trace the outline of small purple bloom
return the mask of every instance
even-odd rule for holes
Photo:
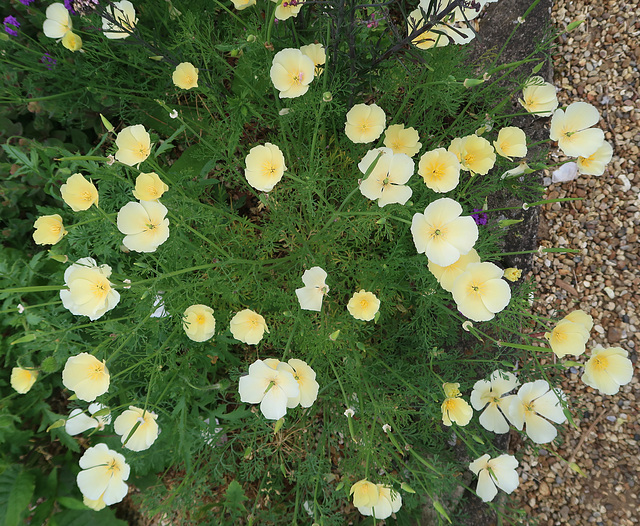
[[[20,26],[20,24],[14,16],[11,15],[4,18],[4,24],[5,32],[10,35],[14,36],[18,36],[17,30]]]
[[[74,9],[73,10],[72,0],[64,0],[64,5],[67,10],[73,15],[77,14],[76,13]]]
[[[56,65],[57,61],[56,59],[52,57],[49,53],[46,53],[41,57],[40,62],[44,64],[45,64],[48,70],[52,70],[55,65]]]
[[[36,0],[19,0],[22,5],[28,6]]]
[[[488,217],[487,214],[482,211],[482,209],[476,209],[474,208],[473,212],[479,212],[477,213],[472,213],[471,215],[475,221],[477,225],[486,225],[488,221]]]

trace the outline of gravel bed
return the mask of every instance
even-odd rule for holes
[[[533,307],[540,316],[561,317],[574,309],[582,309],[593,316],[595,325],[587,349],[599,344],[605,347],[617,346],[628,350],[637,374],[616,396],[605,396],[581,382],[582,367],[568,369],[561,386],[570,396],[578,430],[566,424],[559,434],[561,446],[548,444],[536,454],[528,442],[522,442],[517,432],[512,435],[512,448],[521,448],[520,487],[514,494],[515,505],[527,511],[527,524],[623,526],[640,524],[640,472],[637,358],[640,323],[640,260],[640,172],[638,168],[640,148],[640,74],[637,69],[640,56],[640,8],[637,2],[621,2],[614,0],[557,0],[552,11],[553,23],[560,29],[577,19],[586,20],[579,28],[560,40],[553,57],[556,85],[561,106],[577,101],[586,101],[596,106],[601,114],[600,126],[614,149],[614,157],[602,177],[580,175],[575,181],[550,185],[551,173],[546,174],[548,198],[578,197],[584,200],[546,205],[540,215],[539,241],[542,246],[580,249],[580,254],[559,254],[536,257],[532,274],[537,283],[539,301]],[[586,476],[577,473],[555,455],[579,466]],[[585,363],[585,355],[574,360]]]

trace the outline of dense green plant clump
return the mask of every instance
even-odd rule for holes
[[[566,396],[554,388],[553,366],[541,367],[525,355],[547,350],[536,333],[545,332],[556,355],[583,353],[592,322],[585,313],[553,326],[528,314],[532,284],[518,281],[520,270],[502,268],[504,234],[510,223],[486,206],[488,197],[500,190],[535,203],[542,192],[530,175],[541,164],[527,148],[527,137],[504,116],[519,95],[528,112],[551,116],[543,83],[509,75],[517,65],[470,67],[462,44],[473,37],[470,22],[485,2],[423,2],[406,13],[404,3],[232,1],[103,2],[36,3],[21,0],[10,7],[18,22],[2,41],[2,153],[5,238],[0,261],[2,315],[1,438],[0,511],[9,525],[29,517],[30,524],[122,523],[110,508],[129,493],[143,514],[160,515],[176,524],[376,523],[376,518],[406,524],[429,507],[442,522],[454,517],[448,497],[479,475],[477,495],[489,502],[499,488],[511,493],[517,485],[516,460],[492,444],[513,425],[537,443],[550,442],[568,415]],[[604,352],[585,381],[599,384],[604,361],[620,365],[627,355]],[[599,162],[594,147],[588,151],[572,143],[583,166]],[[553,140],[570,142],[566,124]]]

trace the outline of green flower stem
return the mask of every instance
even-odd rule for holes
[[[503,347],[507,347],[525,350],[530,350],[536,352],[547,352],[552,353],[551,349],[547,347],[542,347],[530,345],[512,343],[510,342],[506,342],[498,340],[494,340],[496,344]]]
[[[432,471],[436,473],[442,477],[442,473],[429,462],[420,455],[412,448],[404,437],[400,432],[401,431],[395,430],[396,433],[401,439],[405,444],[404,450],[409,452],[412,456],[422,464]]]
[[[504,43],[502,47],[498,53],[495,57],[493,63],[495,65],[513,37],[514,37],[516,33],[520,31],[520,24],[516,24],[514,28]],[[532,3],[522,16],[522,19],[526,20],[526,18],[537,5],[541,0],[534,0]],[[524,59],[525,60],[531,57],[534,53],[533,53]]]
[[[342,393],[345,406],[347,409],[349,406],[348,399],[341,380],[339,375],[334,365],[332,360],[328,357],[327,357],[330,365],[337,380]],[[348,425],[350,434],[353,441],[357,444],[357,441],[352,422],[352,417],[347,417]]]
[[[218,6],[219,7],[224,10],[239,22],[245,29],[249,29],[249,27],[244,20],[243,20],[232,11],[225,5],[218,0],[214,0],[214,1]]]
[[[300,312],[299,312],[290,331],[290,333],[287,342],[283,351],[282,357],[280,361],[284,362],[287,354],[290,348],[297,324],[298,325]]]
[[[503,252],[488,254],[486,256],[487,258],[492,257],[497,257],[513,255],[518,255],[540,253],[579,253],[582,251],[578,249],[560,248],[542,248],[540,251],[540,249],[524,251],[510,252]]]
[[[66,226],[65,228],[68,229],[72,229],[76,227],[94,222],[98,221],[103,219],[103,216],[97,216],[87,220],[81,222]],[[107,216],[112,217],[112,218],[117,216],[117,213],[113,213],[111,214],[106,214]]]
[[[206,139],[200,135],[201,131],[194,129],[179,113],[176,119],[184,125],[194,136],[198,137],[198,140],[213,150],[217,148],[213,145]],[[167,113],[171,113],[172,109],[165,103],[159,99],[155,99],[155,102],[159,104]],[[157,170],[162,171],[162,170],[159,166],[155,160],[150,157],[145,160]],[[163,176],[167,174],[162,173]]]
[[[127,336],[114,352],[111,353],[107,359],[107,364],[112,363],[114,359],[128,343],[130,339],[134,337],[137,332],[151,316],[153,312],[149,312],[134,328],[129,331]],[[122,371],[116,375],[114,377],[124,373],[127,370]],[[133,367],[137,367],[140,362],[137,362]]]
[[[208,238],[190,226],[185,223],[182,219],[175,215],[173,212],[169,211],[168,214],[169,216],[184,228],[188,230],[196,236],[209,244],[216,250],[225,257],[230,257],[230,254]]]
[[[464,426],[456,425],[455,431],[458,438],[459,438],[465,443],[469,450],[473,452],[476,457],[480,456],[477,451],[473,444],[468,440],[466,436],[467,432]]]
[[[53,95],[38,97],[33,97],[20,99],[19,102],[26,103],[34,101],[36,102],[41,101],[51,100],[64,97],[68,95],[72,95],[78,93],[84,92],[86,88],[80,88],[74,90],[63,92]]]
[[[99,161],[105,162],[109,161],[108,157],[98,156],[92,156],[86,155],[88,156],[72,156],[57,158],[53,159],[56,161],[76,161],[80,160]]]
[[[61,299],[56,301],[52,301],[50,302],[31,305],[23,306],[24,310],[32,309],[50,305],[57,305],[62,303]],[[17,311],[17,307],[14,307],[9,309],[3,310],[0,311],[0,314],[14,313]]]
[[[108,214],[98,206],[97,202],[94,207],[98,210],[102,217],[108,221],[119,231],[117,224],[113,219],[112,215],[118,215],[116,214]]]
[[[575,201],[580,201],[584,199],[582,198],[559,198],[555,199],[549,199],[538,201],[531,203],[526,203],[528,207],[532,207],[541,205],[545,204],[562,202]]]
[[[273,12],[271,17],[270,15],[270,17],[265,44],[266,45],[270,44],[271,40],[271,35],[275,20],[276,17],[275,12],[276,8],[282,3],[282,0],[280,0],[273,8]]]
[[[381,359],[378,358],[378,363],[382,364],[387,370],[402,382],[405,387],[411,391],[426,404],[431,404],[434,400],[438,400],[434,397],[433,400],[429,400],[422,395],[422,393],[409,382],[407,381],[398,373]]]
[[[158,364],[163,348],[165,348],[170,340],[175,336],[181,324],[175,324],[174,328],[167,338],[166,338],[161,347],[154,352],[155,361],[147,389],[146,399],[143,408],[143,418],[149,403],[149,398],[155,378],[159,370]],[[160,398],[156,400],[154,404],[157,406],[171,384],[171,382],[166,382]],[[173,376],[177,375],[177,370]],[[148,315],[145,320],[149,318]]]
[[[18,287],[14,288],[0,289],[0,293],[28,293],[37,292],[54,291],[58,291],[66,289],[66,285],[50,285],[46,286],[38,286]]]

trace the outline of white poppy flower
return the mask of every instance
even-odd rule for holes
[[[502,396],[515,388],[519,382],[513,373],[496,370],[491,375],[489,380],[480,380],[475,383],[471,394],[470,401],[473,407],[477,412],[487,406],[480,416],[479,421],[484,428],[495,433],[502,434],[508,432],[509,428],[509,424],[505,418],[508,414],[508,407],[515,395],[507,396]]]
[[[157,414],[134,406],[129,406],[129,410],[126,410],[115,419],[114,424],[115,433],[121,436],[121,441],[124,447],[133,451],[140,451],[148,449],[156,440],[160,431],[156,422]],[[130,433],[138,423],[140,423],[133,434]]]
[[[108,407],[99,403],[94,403],[89,405],[88,411],[92,416],[87,415],[82,409],[76,408],[70,414],[65,424],[65,429],[68,434],[72,436],[82,433],[90,429],[102,430],[107,425],[111,422],[111,417],[110,413],[100,416],[95,417],[92,415]]]
[[[117,227],[125,236],[123,243],[129,250],[148,253],[153,252],[169,238],[169,220],[165,217],[168,209],[158,201],[141,201],[139,202],[130,202],[121,208],[117,216]]]
[[[584,102],[574,102],[564,110],[559,109],[554,112],[550,125],[550,139],[557,142],[564,154],[570,157],[590,157],[604,143],[604,132],[600,129],[591,127],[598,123],[600,119],[599,111],[592,105]]]
[[[102,499],[106,505],[114,504],[124,499],[128,491],[128,486],[124,481],[128,479],[130,472],[130,467],[126,462],[124,456],[108,448],[105,444],[101,443],[86,450],[79,462],[82,471],[77,475],[77,483],[80,490],[85,497],[94,501]]]
[[[378,492],[378,502],[373,506],[359,506],[358,511],[365,516],[373,516],[377,519],[381,520],[390,517],[392,513],[394,513],[398,511],[402,505],[402,499],[399,493],[388,486],[384,486],[383,484],[377,484]]]
[[[547,419],[559,424],[565,422],[567,418],[561,405],[560,398],[564,398],[563,393],[557,389],[551,391],[548,384],[544,379],[523,384],[509,406],[509,419],[518,430],[522,430],[526,422],[526,434],[536,443],[541,444],[550,442],[557,436],[557,429]]]
[[[254,404],[260,403],[261,412],[267,419],[278,420],[283,417],[286,413],[288,399],[299,396],[300,392],[299,385],[291,373],[288,365],[280,362],[274,369],[262,360],[256,360],[249,368],[249,374],[239,379],[239,390],[241,401]]]
[[[325,281],[328,274],[320,267],[316,266],[307,270],[303,273],[302,280],[306,287],[299,288],[295,290],[301,309],[306,310],[317,311],[321,311],[322,302],[323,298],[330,290]]]
[[[519,485],[519,479],[516,470],[518,463],[517,459],[513,455],[504,454],[491,460],[489,454],[485,454],[469,464],[469,468],[474,474],[478,475],[478,482],[476,492],[479,497],[485,502],[491,501],[497,493],[497,487],[509,494],[513,492]]]
[[[357,166],[364,175],[373,163],[377,161],[368,177],[362,181],[359,187],[362,194],[369,199],[377,200],[379,208],[394,203],[404,205],[412,195],[412,189],[406,184],[415,171],[414,161],[407,155],[403,153],[394,154],[392,149],[385,147],[369,150]]]
[[[64,37],[66,33],[72,30],[72,22],[69,11],[66,8],[63,3],[53,3],[47,7],[45,14],[46,15],[46,19],[43,25],[43,32],[48,38],[60,39]]]

